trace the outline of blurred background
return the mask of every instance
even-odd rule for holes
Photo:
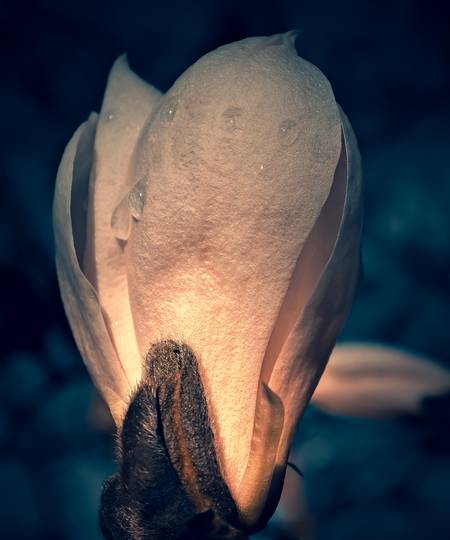
[[[364,276],[342,340],[373,340],[409,348],[450,367],[450,284],[447,277],[450,264],[450,4],[426,0],[272,1],[132,1],[120,3],[96,0],[20,2],[0,1],[1,82],[0,89],[0,444],[0,538],[7,540],[100,540],[97,512],[101,482],[114,471],[113,438],[109,417],[93,387],[74,344],[60,301],[54,268],[51,206],[57,167],[68,139],[91,110],[99,110],[109,70],[117,55],[128,51],[131,66],[144,78],[165,92],[185,69],[205,53],[225,43],[256,35],[268,35],[299,27],[303,31],[296,45],[301,55],[319,67],[331,82],[338,100],[352,122],[362,151],[365,179]],[[321,540],[423,539],[446,540],[450,539],[450,403],[444,399],[430,400],[422,417],[371,421],[329,416],[310,406],[299,430],[295,456],[306,477],[293,485],[305,499],[305,529],[293,533],[285,507],[280,509],[260,539],[308,538],[308,530]]]

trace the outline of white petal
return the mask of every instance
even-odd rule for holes
[[[152,342],[168,337],[185,340],[199,357],[202,380],[206,389],[221,463],[226,480],[238,504],[240,500],[239,488],[249,457],[257,396],[264,355],[299,256],[329,195],[341,149],[341,124],[338,108],[328,82],[318,69],[297,56],[291,34],[266,38],[252,38],[223,47],[205,56],[185,73],[165,96],[143,135],[137,154],[137,176],[148,177],[145,205],[141,221],[133,224],[127,252],[127,263],[131,303],[141,355],[145,355]],[[307,315],[311,321],[316,305],[323,310],[320,302],[334,274],[345,249],[338,249],[322,279]],[[304,361],[314,365],[314,385],[326,360],[324,351],[319,351],[319,359],[310,357]],[[335,310],[344,310],[353,285],[350,273],[350,286],[344,278],[337,280],[346,289]],[[349,271],[353,271],[353,243],[342,237],[339,245],[349,247]],[[324,326],[341,327],[333,319],[335,311],[326,309]],[[347,225],[348,211],[342,235],[356,233]],[[290,346],[301,347],[291,337]],[[292,362],[284,350],[284,362]],[[282,393],[291,393],[281,384]],[[354,201],[350,191],[346,200]]]
[[[87,247],[84,258],[84,269],[87,276],[94,285],[104,312],[110,334],[131,388],[135,387],[141,376],[141,359],[137,346],[128,297],[128,285],[125,267],[124,246],[115,236],[111,225],[113,212],[123,198],[127,204],[127,195],[132,186],[137,180],[134,175],[133,160],[133,151],[142,128],[160,98],[161,93],[143,81],[130,70],[125,57],[120,57],[115,63],[110,74],[97,129],[95,140],[95,155],[93,168],[91,173],[88,218]],[[132,220],[125,203],[125,219]]]
[[[58,171],[53,211],[57,271],[63,303],[77,344],[92,378],[107,402],[116,421],[120,422],[130,391],[130,387],[106,326],[96,292],[80,268],[79,257],[84,245],[85,221],[83,206],[88,190],[89,175],[92,162],[93,145],[97,120],[97,115],[93,114],[86,123],[82,124],[71,139],[65,151]]]
[[[361,212],[361,175],[359,151],[350,124],[341,111],[343,144],[339,162],[336,168],[333,185],[328,198],[299,256],[267,348],[261,372],[261,384],[267,384],[274,394],[281,397],[284,408],[284,419],[283,430],[279,438],[277,456],[271,463],[265,461],[265,467],[272,472],[271,481],[263,487],[252,481],[250,460],[238,491],[247,494],[248,499],[256,498],[260,501],[266,499],[264,515],[259,516],[255,513],[249,521],[259,520],[262,524],[275,508],[281,493],[288,454],[295,430],[316,386],[340,331],[348,315],[357,279],[360,258]],[[255,454],[265,454],[265,446],[273,447],[274,442],[261,439],[255,429],[252,439],[252,446],[260,446]],[[260,415],[268,416],[257,401],[255,428]]]
[[[341,112],[344,145],[330,196],[300,257],[283,309],[288,310],[288,317],[283,318],[283,310],[279,318],[289,331],[282,329],[282,335],[286,335],[278,354],[266,355],[261,378],[278,395],[283,396],[286,418],[278,457],[280,464],[286,460],[292,438],[299,420],[311,397],[350,310],[358,276],[360,261],[360,243],[362,222],[361,187],[361,169],[359,152],[354,134],[345,115]],[[305,291],[301,284],[301,279],[306,279],[309,286]]]
[[[443,394],[450,391],[450,371],[423,357],[382,345],[361,343],[340,345],[335,348],[322,378],[313,396],[312,402],[319,407],[333,414],[350,415],[365,417],[383,418],[403,414],[419,414],[422,402],[424,398]]]

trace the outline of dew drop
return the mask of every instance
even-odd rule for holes
[[[171,99],[163,112],[164,119],[168,122],[172,122],[175,116],[177,105],[177,100],[175,99]]]
[[[138,221],[141,219],[144,208],[145,198],[145,191],[147,178],[143,177],[136,183],[130,192],[128,197],[129,209],[131,214],[134,219]]]
[[[297,139],[299,134],[297,122],[290,120],[285,120],[279,124],[278,137],[280,143],[282,147],[287,147],[293,144]]]
[[[222,115],[222,125],[223,129],[229,132],[233,132],[239,129],[239,121],[243,111],[241,108],[232,107],[225,110]]]
[[[128,202],[128,193],[122,199],[113,212],[111,218],[111,228],[113,233],[115,237],[119,240],[127,241],[129,237],[130,233],[131,225],[131,220],[129,207]]]

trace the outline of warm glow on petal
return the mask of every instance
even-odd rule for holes
[[[329,82],[319,70],[298,56],[294,44],[296,32],[267,37],[251,38],[221,47],[198,60],[163,95],[131,72],[123,56],[113,66],[98,122],[93,118],[79,129],[67,148],[58,175],[54,211],[58,274],[64,305],[74,334],[90,373],[109,405],[119,427],[128,406],[130,394],[141,378],[143,360],[153,344],[170,338],[190,345],[197,359],[221,472],[237,506],[245,530],[255,530],[269,519],[279,499],[293,432],[309,401],[349,311],[358,273],[361,226],[361,187],[359,153],[351,127],[336,102]]]
[[[133,223],[126,252],[131,305],[141,354],[145,354],[151,343],[166,336],[187,341],[198,356],[207,394],[224,475],[239,506],[242,480],[249,456],[261,370],[264,356],[300,254],[329,196],[341,150],[342,129],[339,110],[328,82],[318,69],[296,55],[292,34],[268,38],[252,38],[223,47],[205,56],[180,77],[161,101],[157,111],[143,133],[137,151],[136,178],[146,178],[145,203],[141,218]],[[307,279],[306,298],[311,294],[327,256],[317,269],[313,264],[308,267],[315,275],[298,278]],[[342,211],[340,207],[336,225],[320,237],[331,237],[328,255],[334,244]],[[327,358],[313,357],[315,384]],[[288,393],[283,387],[278,394],[283,402]],[[359,229],[349,231],[359,237]]]
[[[76,341],[90,374],[107,402],[116,421],[119,422],[123,415],[130,390],[122,365],[110,338],[95,289],[81,270],[79,258],[79,254],[84,244],[83,238],[85,229],[82,225],[85,219],[83,210],[88,191],[89,175],[92,162],[92,150],[98,116],[93,114],[86,123],[82,124],[73,136],[66,149],[58,171],[53,211],[56,249],[56,264],[61,293],[65,309]]]
[[[267,384],[274,393],[282,398],[284,409],[284,421],[276,458],[272,464],[273,478],[266,505],[267,518],[275,508],[282,489],[286,463],[292,439],[299,420],[307,406],[350,309],[359,269],[361,222],[361,173],[359,152],[353,133],[346,117],[341,111],[343,145],[329,196],[300,254],[268,345],[261,372],[261,384]],[[247,490],[247,472],[241,482],[241,489]],[[257,403],[257,415],[261,405]]]
[[[128,297],[128,287],[124,256],[124,247],[114,236],[112,228],[113,214],[120,200],[127,196],[134,182],[132,166],[133,151],[142,127],[159,99],[161,94],[130,71],[125,57],[120,57],[112,68],[99,118],[94,147],[94,162],[91,170],[87,233],[87,244],[84,256],[84,270],[90,281],[94,284],[106,318],[106,323],[119,357],[124,366],[126,377],[131,388],[135,387],[141,376],[141,357],[138,351]]]

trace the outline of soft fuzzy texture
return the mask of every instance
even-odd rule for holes
[[[194,354],[186,345],[172,341],[164,341],[153,346],[148,354],[144,376],[130,403],[118,440],[119,473],[108,479],[104,486],[100,512],[100,525],[105,538],[113,540],[139,540],[197,538],[246,538],[241,531],[237,509],[222,476],[217,462],[213,437],[210,427],[206,402]]]

